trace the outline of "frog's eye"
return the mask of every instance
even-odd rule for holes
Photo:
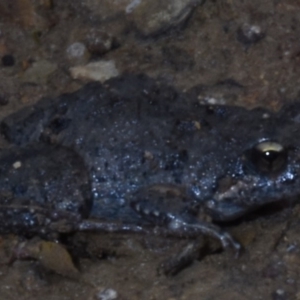
[[[258,144],[252,149],[251,154],[251,161],[260,171],[270,173],[276,172],[281,170],[285,167],[287,159],[287,152],[285,148],[280,144],[275,142],[266,141]]]

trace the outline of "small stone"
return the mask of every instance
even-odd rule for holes
[[[13,163],[13,168],[16,169],[20,168],[22,165],[23,164],[19,161],[17,161]]]
[[[286,292],[282,289],[277,289],[274,293],[273,291],[272,298],[274,300],[283,300],[287,299],[287,297]]]
[[[91,54],[98,56],[102,55],[106,53],[112,49],[116,44],[115,40],[112,36],[101,30],[96,28],[92,28],[86,35],[85,39],[87,47]]]
[[[75,42],[68,47],[66,51],[68,58],[68,59],[73,61],[76,63],[80,63],[80,64],[84,63],[88,60],[89,56],[89,54],[88,50],[84,44],[80,42]]]
[[[198,98],[200,103],[205,105],[209,104],[207,105],[224,105],[226,104],[226,100],[223,98],[222,97],[216,98],[212,96],[205,96],[203,97],[199,96]]]
[[[115,290],[108,288],[106,289],[105,289],[99,292],[95,295],[95,299],[100,300],[113,300],[117,299],[118,295],[118,294]]]
[[[264,38],[265,37],[265,33],[262,30],[260,26],[248,24],[247,22],[237,29],[237,39],[238,41],[246,46],[249,46],[258,42]]]
[[[107,61],[101,60],[103,61],[92,62],[86,65],[82,66],[78,66],[70,68],[70,72],[73,79],[85,79],[103,82],[113,77],[115,77],[119,75],[119,71],[117,69],[113,60]]]
[[[43,267],[48,270],[51,270],[58,274],[71,278],[78,278],[79,272],[75,266],[73,262],[72,258],[70,254],[61,244],[53,242],[44,241],[40,241],[35,244],[37,245],[32,245],[33,250],[32,254],[33,258],[36,253],[36,258]]]
[[[3,56],[1,60],[2,61],[2,65],[6,67],[9,67],[14,65],[15,63],[15,59],[13,55],[7,54]]]
[[[75,58],[82,57],[84,54],[86,50],[86,48],[84,44],[77,42],[75,43],[74,43],[67,48],[67,52],[70,57]]]
[[[150,36],[162,33],[169,29],[179,25],[185,22],[192,12],[195,7],[200,4],[204,3],[204,0],[170,0],[160,1],[162,0],[142,1],[134,0],[125,8],[129,18],[133,20],[137,29],[142,35],[146,36]]]
[[[132,13],[133,10],[140,4],[142,0],[132,0],[126,7],[125,9],[126,13]]]

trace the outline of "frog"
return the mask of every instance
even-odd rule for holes
[[[202,235],[211,237],[219,241],[224,249],[233,248],[236,253],[240,252],[241,244],[219,224],[239,219],[256,210],[284,200],[296,201],[300,193],[300,142],[298,136],[300,128],[300,102],[293,102],[284,106],[276,112],[263,108],[248,109],[240,106],[201,104],[195,94],[179,90],[161,80],[151,78],[143,74],[124,74],[103,83],[97,82],[89,83],[77,91],[50,99],[45,97],[33,105],[22,109],[3,119],[0,125],[1,133],[9,145],[0,151],[0,233],[15,233],[28,236],[37,235],[66,234],[78,231],[149,234],[179,238],[196,239]]]

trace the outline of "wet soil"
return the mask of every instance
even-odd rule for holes
[[[277,110],[284,102],[297,100],[300,90],[300,42],[300,3],[295,0],[240,1],[236,0],[220,1],[207,1],[201,5],[192,7],[192,13],[180,25],[171,22],[152,34],[143,28],[143,23],[131,18],[124,8],[131,1],[102,1],[99,9],[100,1],[0,0],[0,114],[1,118],[46,96],[54,96],[77,89],[91,79],[75,79],[70,71],[72,67],[98,61],[113,61],[119,73],[145,73],[150,76],[159,78],[181,90],[187,90],[195,86],[194,91],[202,102],[234,104],[248,107],[263,106]],[[161,262],[177,254],[187,241],[181,241],[131,235],[116,235],[76,234],[66,240],[80,273],[75,275],[66,266],[66,271],[62,276],[41,266],[39,260],[17,261],[11,265],[0,264],[0,299],[178,299],[300,299],[299,285],[300,261],[299,219],[300,207],[286,207],[273,213],[260,215],[231,225],[228,229],[244,246],[243,252],[238,259],[229,251],[219,251],[196,261],[177,275],[169,277],[158,273],[158,267]],[[7,246],[15,243],[17,236],[1,237],[0,259],[5,262],[9,256]],[[102,38],[114,41],[104,49],[86,37],[94,30],[100,30]],[[78,42],[89,47],[81,56],[70,55],[70,46]]]

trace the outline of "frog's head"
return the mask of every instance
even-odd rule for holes
[[[248,143],[248,147],[242,151],[240,156],[237,160],[234,172],[228,173],[217,181],[217,188],[212,200],[207,202],[207,207],[213,219],[222,221],[233,220],[247,213],[270,203],[282,201],[297,201],[300,197],[300,103],[294,103],[283,108],[278,114],[271,116],[269,121],[265,123],[261,126],[258,140],[253,139]]]

